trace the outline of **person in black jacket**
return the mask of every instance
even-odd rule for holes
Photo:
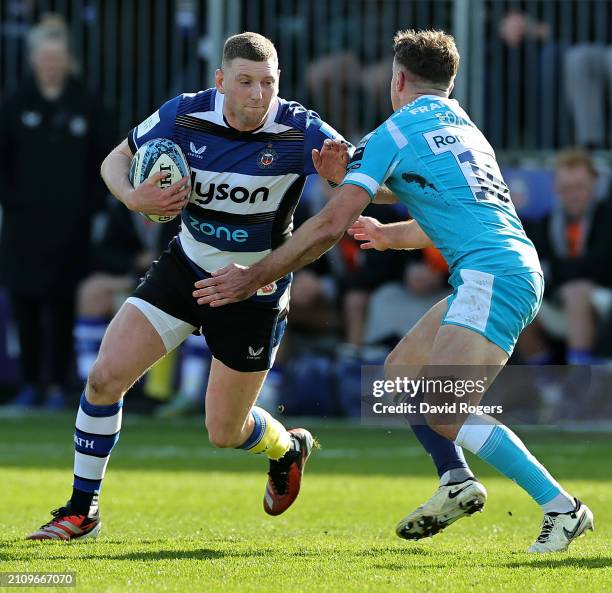
[[[33,75],[0,107],[0,175],[3,180],[0,196],[3,212],[0,246],[0,279],[9,294],[20,341],[21,357],[22,390],[14,402],[19,405],[32,405],[42,398],[42,391],[47,385],[47,405],[51,408],[62,408],[73,357],[72,332],[75,288],[88,271],[92,215],[103,205],[106,193],[99,174],[100,164],[113,140],[108,119],[97,99],[70,75],[72,59],[69,52],[66,26],[60,17],[48,15],[28,35],[28,46]],[[48,350],[49,364],[43,364],[44,349]],[[44,377],[42,370],[46,365],[49,372]]]
[[[521,336],[519,352],[526,361],[535,364],[544,364],[553,361],[548,341],[549,336],[565,339],[566,359],[569,364],[592,364],[598,317],[608,313],[612,304],[612,202],[609,198],[598,199],[596,193],[598,174],[588,153],[581,150],[567,150],[558,155],[555,176],[555,187],[559,200],[548,216],[526,230],[536,247],[542,261],[546,284],[544,302],[537,319]]]

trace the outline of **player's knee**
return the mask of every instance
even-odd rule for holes
[[[98,359],[94,364],[89,374],[87,383],[88,389],[87,397],[90,402],[96,405],[108,405],[114,403],[123,397],[126,390],[124,383],[119,375],[113,367],[112,362]]]

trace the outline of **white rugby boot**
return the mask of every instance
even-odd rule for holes
[[[574,499],[576,503],[575,509],[566,513],[545,513],[540,533],[535,543],[528,548],[528,553],[544,553],[565,551],[573,540],[584,534],[586,530],[594,531],[594,520],[592,511],[578,499]]]
[[[432,536],[444,529],[462,517],[471,515],[476,512],[482,512],[487,496],[487,491],[481,483],[473,478],[469,478],[463,482],[440,486],[431,498],[399,522],[396,528],[396,534],[403,539],[416,540]]]

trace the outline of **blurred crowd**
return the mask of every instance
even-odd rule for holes
[[[98,173],[101,160],[127,131],[114,129],[112,112],[78,79],[66,24],[60,16],[48,15],[26,35],[31,74],[14,93],[0,98],[1,237],[0,242],[0,330],[5,334],[0,355],[1,398],[13,408],[71,409],[97,353],[109,320],[177,230],[178,220],[159,226],[130,211],[108,195]],[[538,318],[521,336],[512,363],[590,365],[612,361],[612,203],[608,169],[602,158],[594,159],[591,150],[611,144],[603,135],[610,110],[605,88],[612,80],[612,48],[589,43],[568,47],[553,41],[551,27],[512,10],[499,21],[496,51],[507,51],[507,59],[525,43],[536,40],[540,52],[530,80],[521,80],[519,85],[565,89],[575,125],[574,148],[556,151],[552,168],[555,200],[536,217],[527,216],[523,222],[542,259],[546,280],[545,300]],[[380,252],[363,250],[348,235],[319,260],[296,273],[292,287],[289,329],[261,397],[269,405],[282,404],[281,391],[291,388],[291,413],[352,414],[359,395],[358,371],[362,363],[380,364],[389,350],[433,304],[449,295],[447,264],[437,250]],[[192,335],[179,350],[162,360],[135,389],[144,395],[143,408],[154,407],[159,415],[181,414],[201,407],[211,355],[202,337]],[[363,91],[381,120],[389,114],[387,89],[390,72],[387,62],[361,64],[358,55],[340,48],[313,62],[303,76],[322,113],[334,102]],[[322,208],[333,190],[313,176],[295,213],[295,227]],[[408,218],[404,206],[371,206],[364,213],[387,223]],[[505,135],[493,122],[502,120],[492,100],[485,131]],[[331,394],[326,403],[311,400],[312,391]],[[340,85],[340,94],[330,93],[331,80]],[[341,121],[336,124],[348,136],[362,131],[343,129]],[[516,126],[528,125],[518,111]],[[18,374],[10,364],[17,351]],[[487,92],[496,93],[492,74]],[[505,86],[517,83],[508,77]]]

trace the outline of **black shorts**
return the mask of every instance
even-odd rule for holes
[[[199,329],[205,338],[213,356],[232,369],[247,372],[267,370],[271,367],[286,326],[287,307],[281,308],[280,297],[270,296],[260,297],[256,295],[247,300],[215,308],[205,305],[198,305],[192,294],[197,280],[211,276],[186,257],[178,239],[174,237],[168,248],[150,268],[132,296],[144,300],[164,312]],[[289,280],[278,291],[279,295],[289,288]]]

